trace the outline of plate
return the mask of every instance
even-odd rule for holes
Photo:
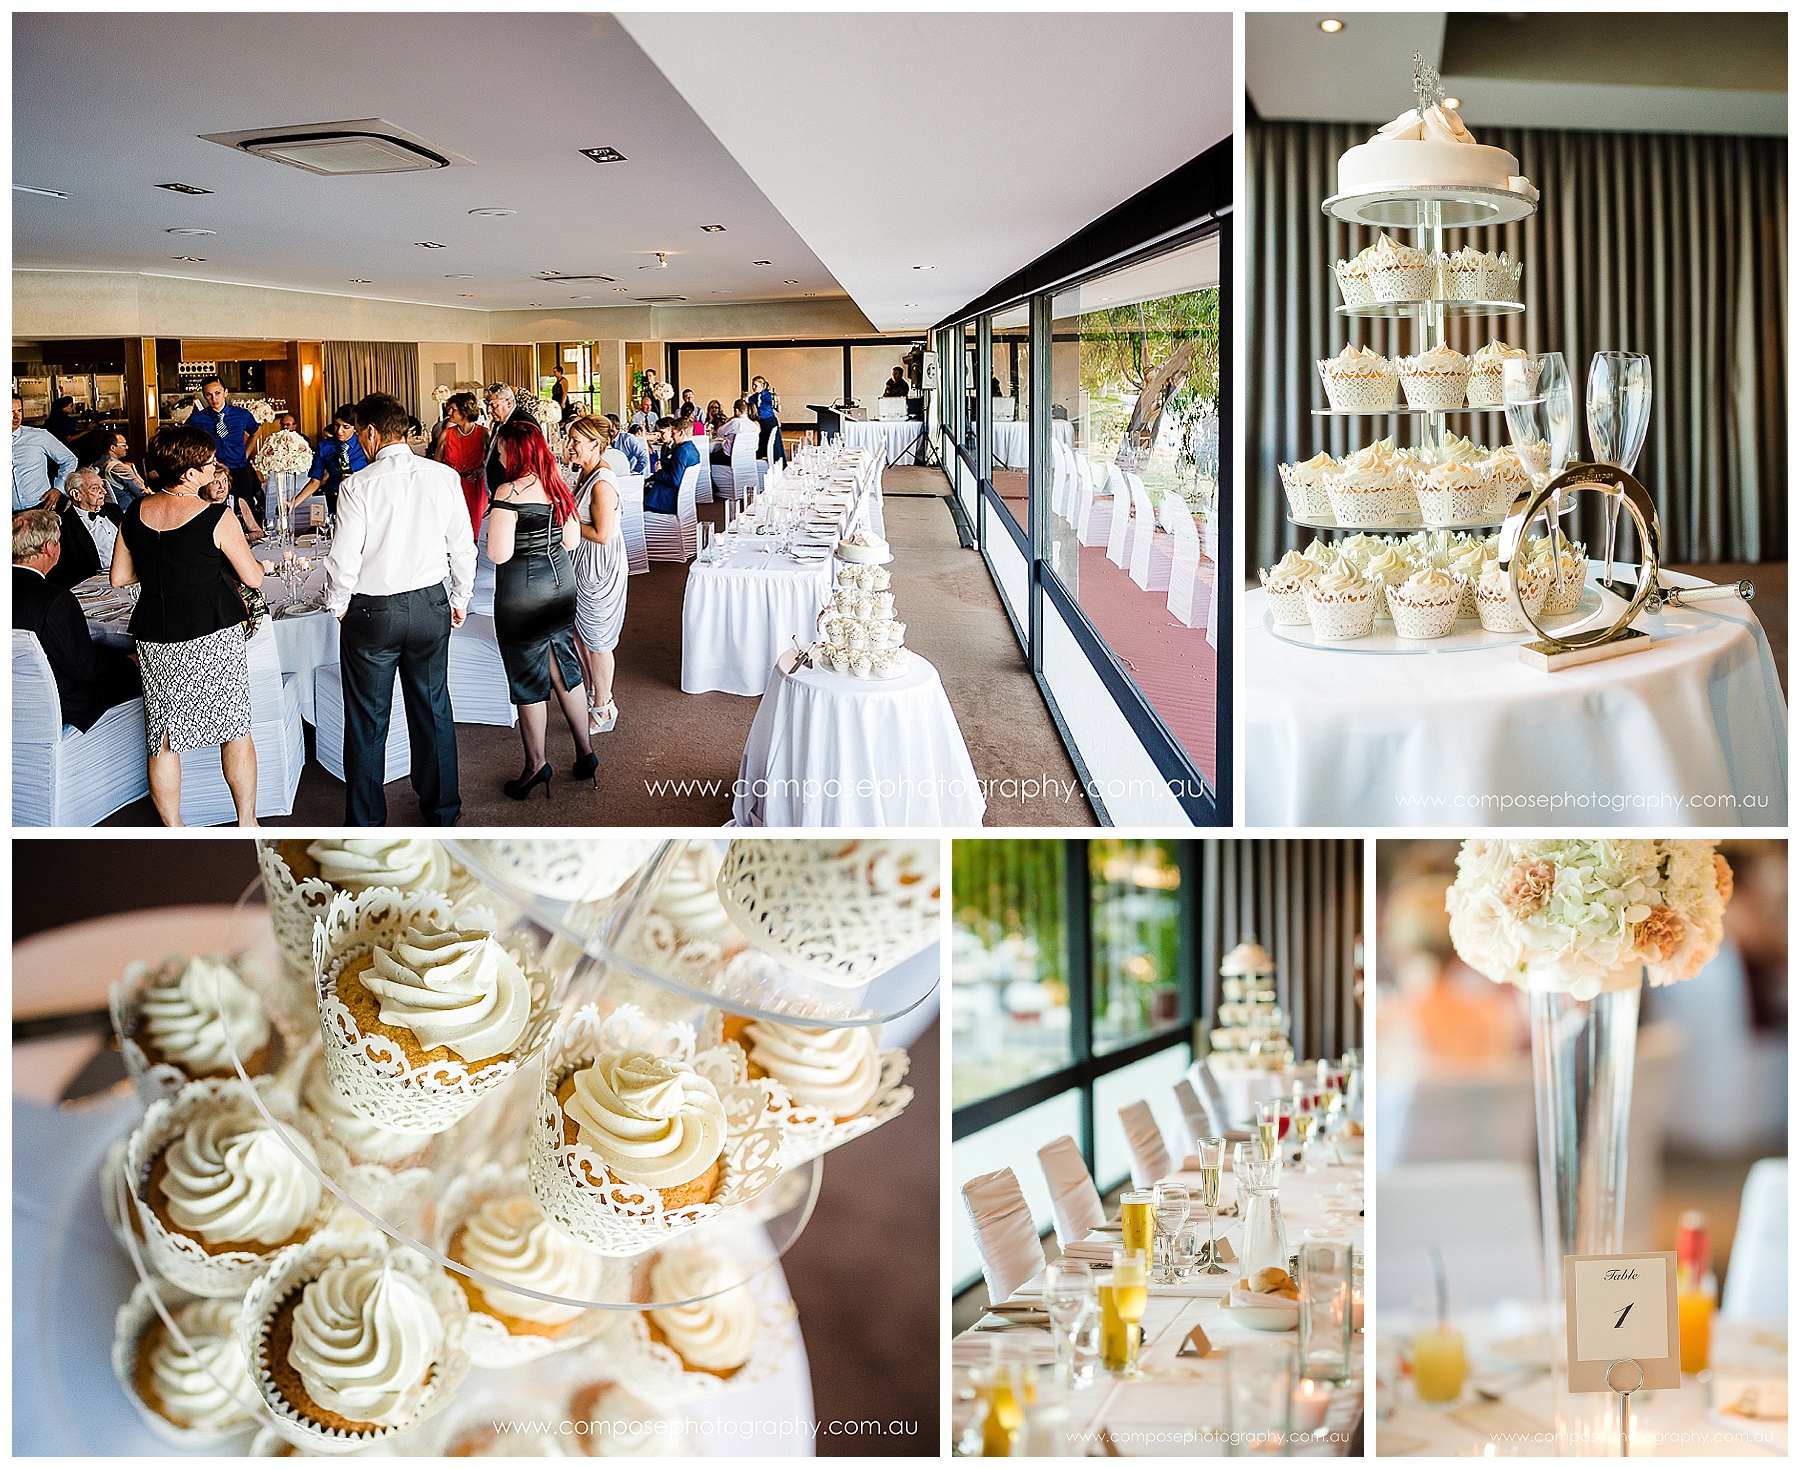
[[[1299,1310],[1297,1303],[1292,1309],[1266,1307],[1235,1307],[1221,1300],[1220,1311],[1231,1323],[1255,1330],[1270,1332],[1297,1331]]]
[[[1333,639],[1316,637],[1310,626],[1293,626],[1275,623],[1271,610],[1264,609],[1263,626],[1280,640],[1318,649],[1380,655],[1439,654],[1471,652],[1534,641],[1538,635],[1530,631],[1511,633],[1488,632],[1476,619],[1458,619],[1451,633],[1444,638],[1424,640],[1403,639],[1394,631],[1392,622],[1378,622],[1373,633],[1360,639]],[[1580,628],[1597,618],[1607,597],[1589,585],[1575,613],[1541,619],[1547,631],[1568,631]]]

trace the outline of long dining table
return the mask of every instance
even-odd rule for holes
[[[1222,1299],[1239,1277],[1234,1267],[1222,1275],[1202,1275],[1174,1285],[1150,1285],[1139,1354],[1142,1382],[1112,1378],[1099,1369],[1093,1385],[1066,1394],[1068,1453],[1131,1456],[1222,1453],[1227,1353],[1234,1344],[1296,1338],[1296,1330],[1273,1334],[1234,1323],[1222,1309]],[[1324,1237],[1349,1243],[1360,1254],[1364,1246],[1362,1219],[1347,1227],[1327,1219],[1328,1206],[1362,1206],[1364,1174],[1361,1157],[1346,1157],[1307,1174],[1292,1166],[1283,1170],[1279,1196],[1290,1249]],[[1054,1362],[1054,1345],[1049,1327],[1015,1325],[991,1313],[955,1338],[951,1351],[956,1392],[952,1438],[959,1437],[973,1406],[970,1372],[990,1360],[997,1336],[1037,1366]],[[1345,1456],[1360,1442],[1363,1405],[1363,1332],[1352,1337],[1352,1373],[1344,1382],[1331,1385],[1321,1426],[1289,1444],[1298,1456]],[[1218,1236],[1241,1254],[1243,1221],[1229,1160],[1221,1186]],[[1205,1358],[1177,1354],[1195,1326],[1201,1327],[1213,1350]],[[1084,1255],[1118,1240],[1116,1217],[1081,1243]],[[1042,1301],[1042,1273],[1015,1291],[1012,1303]],[[1198,1172],[1178,1171],[1169,1176],[1199,1197]]]

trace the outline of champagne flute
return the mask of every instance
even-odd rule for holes
[[[1502,366],[1502,392],[1510,438],[1535,488],[1541,490],[1565,470],[1576,446],[1573,395],[1566,362],[1559,351],[1540,355],[1534,376],[1531,358],[1507,359]],[[1559,491],[1547,509],[1555,586],[1560,593],[1563,577],[1559,522],[1564,509]]]
[[[1588,377],[1587,416],[1590,441],[1595,461],[1632,472],[1641,450],[1646,432],[1652,397],[1651,363],[1645,354],[1624,352],[1603,352],[1594,354]],[[1605,584],[1611,591],[1616,543],[1617,521],[1623,497],[1621,485],[1606,493]]]
[[[1073,1329],[1084,1311],[1093,1308],[1096,1303],[1095,1286],[1091,1269],[1087,1262],[1060,1259],[1046,1267],[1044,1282],[1045,1309],[1056,1329],[1055,1343],[1058,1365],[1072,1376],[1074,1363]]]
[[[1216,1210],[1220,1193],[1225,1144],[1223,1138],[1201,1138],[1196,1145],[1199,1168],[1201,1201],[1208,1212],[1209,1239],[1205,1258],[1206,1262],[1200,1273],[1214,1275],[1227,1273],[1226,1268],[1218,1263],[1216,1237]]]
[[[1184,1185],[1165,1181],[1156,1184],[1153,1192],[1157,1241],[1161,1248],[1162,1260],[1154,1276],[1158,1284],[1174,1284],[1178,1278],[1176,1254],[1180,1233],[1187,1221],[1189,1209],[1189,1191]]]
[[[1299,1079],[1293,1084],[1292,1099],[1294,1125],[1301,1145],[1299,1156],[1303,1164],[1303,1171],[1309,1172],[1314,1171],[1311,1166],[1305,1164],[1306,1149],[1310,1141],[1318,1118],[1317,1099],[1311,1083]]]
[[[1272,1159],[1278,1156],[1280,1144],[1287,1134],[1293,1117],[1292,1105],[1283,1098],[1267,1098],[1257,1103],[1258,1137],[1263,1158]]]
[[[1115,1311],[1124,1328],[1126,1353],[1123,1368],[1117,1375],[1126,1380],[1143,1380],[1147,1375],[1140,1370],[1138,1363],[1141,1334],[1139,1325],[1147,1307],[1147,1279],[1146,1258],[1142,1250],[1114,1250],[1111,1287]]]

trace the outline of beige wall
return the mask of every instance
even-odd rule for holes
[[[441,411],[432,395],[437,383],[437,364],[450,364],[452,389],[457,382],[479,382],[478,364],[480,345],[474,342],[419,342],[420,367],[419,378],[421,403],[414,410],[428,428],[438,420]]]

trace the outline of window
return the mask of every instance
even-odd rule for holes
[[[1106,840],[1087,843],[1091,899],[1093,1042],[1096,1053],[1114,1050],[1123,1044],[1181,1024],[1183,971],[1187,948],[1182,941],[1182,876],[1174,842]]]
[[[1030,364],[1029,305],[1021,305],[993,317],[989,388],[993,413],[991,483],[1005,508],[1018,526],[1029,527],[1029,483],[1031,435],[1029,377]]]
[[[962,379],[964,403],[963,446],[972,457],[978,450],[979,416],[978,388],[984,379],[980,369],[978,330],[977,324],[971,321],[963,326],[963,368]]]

